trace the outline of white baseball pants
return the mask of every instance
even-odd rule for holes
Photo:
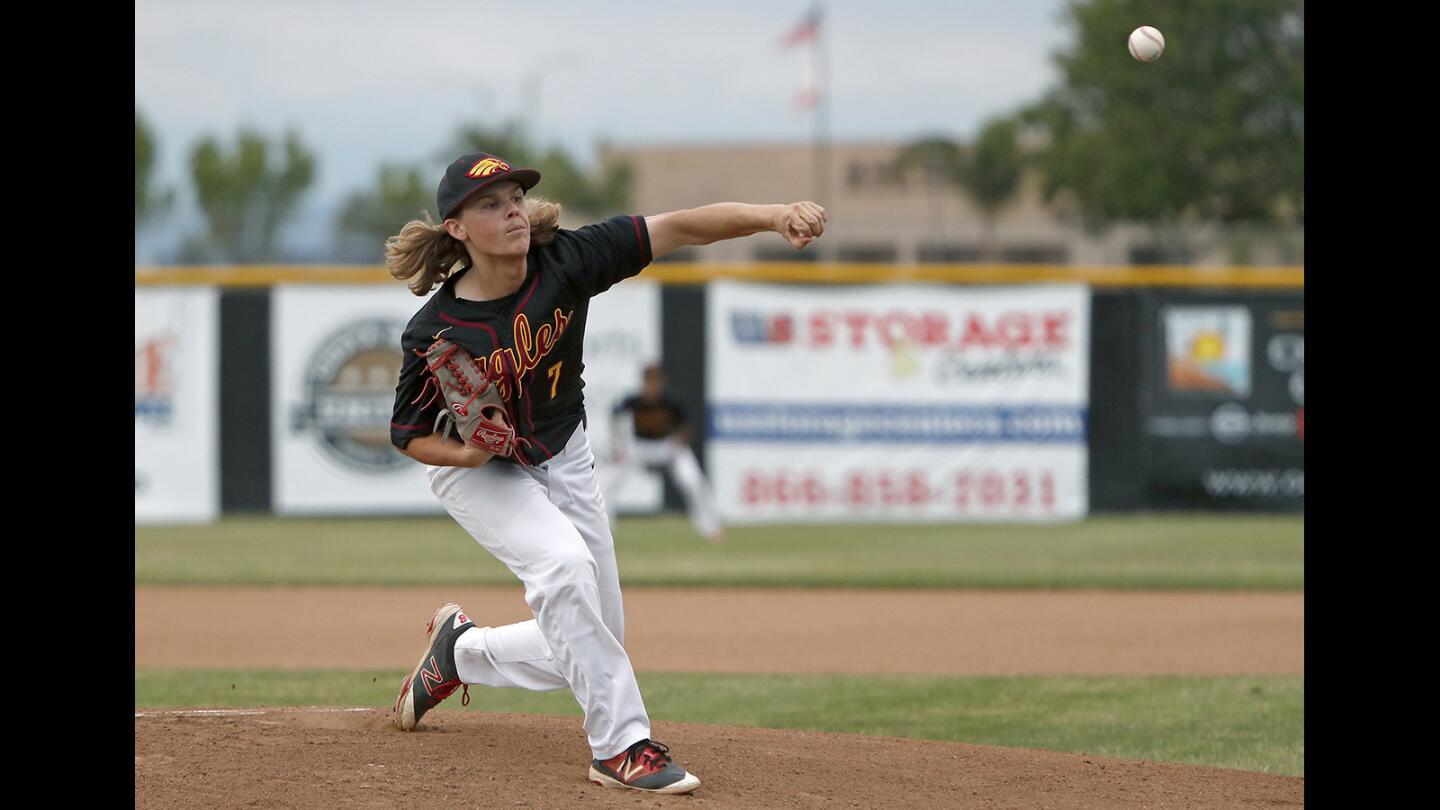
[[[491,554],[508,566],[524,585],[525,600],[536,618],[507,626],[471,628],[457,639],[455,651],[460,678],[464,683],[545,691],[569,687],[584,710],[584,727],[595,759],[609,759],[650,734],[650,723],[628,655],[623,647],[623,606],[612,534],[594,471],[594,459],[584,428],[578,426],[564,449],[542,466],[528,467],[505,463],[488,463],[478,468],[427,467],[431,489],[452,517]]]
[[[705,537],[713,537],[721,528],[719,512],[713,493],[694,453],[690,446],[673,438],[659,439],[646,439],[635,437],[629,442],[629,451],[624,462],[615,464],[609,472],[606,487],[606,492],[618,493],[624,482],[634,471],[645,466],[661,467],[668,471],[685,499],[689,518],[696,532]]]

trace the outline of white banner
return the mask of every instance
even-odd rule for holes
[[[1086,424],[1088,397],[1089,291],[1081,285],[988,288],[903,285],[854,288],[802,287],[721,282],[711,285],[708,298],[708,460],[723,514],[731,522],[801,520],[1046,520],[1082,518],[1088,508]]]
[[[137,523],[213,521],[219,513],[218,410],[218,294],[214,288],[147,288],[135,290],[136,347],[135,352],[136,393],[135,398],[136,480],[135,518]]]
[[[429,489],[422,465],[398,452],[390,443],[389,428],[402,356],[400,342],[405,326],[424,301],[399,284],[392,287],[276,286],[271,295],[273,511],[280,514],[323,514],[444,513]]]
[[[274,509],[279,514],[321,514],[444,513],[428,487],[423,466],[400,453],[390,444],[389,429],[401,359],[400,338],[408,321],[424,302],[401,287],[288,286],[277,287],[272,294],[273,437]],[[659,298],[656,284],[631,280],[591,300],[586,330],[584,393],[590,420],[589,434],[597,452],[597,466],[604,464],[610,408],[625,394],[638,387],[641,366],[659,353]],[[660,503],[659,481],[631,480],[619,505],[654,510]]]

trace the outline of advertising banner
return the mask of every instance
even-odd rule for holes
[[[400,340],[407,323],[423,301],[398,284],[393,287],[366,287],[279,285],[271,292],[273,495],[276,514],[444,513],[428,487],[423,466],[398,452],[389,442],[389,425],[402,358]]]
[[[1278,293],[1217,296],[1179,291],[1149,293],[1146,310],[1156,350],[1142,365],[1143,449],[1146,501],[1157,507],[1300,511],[1304,504],[1304,294]]]
[[[275,511],[280,514],[329,514],[444,513],[429,489],[422,465],[398,452],[390,443],[389,426],[401,362],[400,340],[406,325],[423,301],[398,284],[394,287],[282,286],[275,288],[272,299],[273,490]],[[658,356],[658,294],[653,285],[628,280],[592,300],[586,338],[585,398],[591,418],[591,435],[607,429],[594,417],[628,385],[637,385],[644,360]],[[625,493],[641,507],[659,506],[659,482],[636,481]]]
[[[136,346],[135,357],[136,523],[213,521],[219,514],[218,406],[218,292],[213,288],[144,288],[135,291]]]
[[[988,288],[903,285],[853,288],[805,287],[722,282],[711,285],[708,298],[708,463],[722,512],[730,522],[801,520],[1036,521],[1080,518],[1087,512],[1088,289],[1070,285]]]

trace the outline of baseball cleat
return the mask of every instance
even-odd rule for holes
[[[607,788],[621,788],[668,794],[680,794],[692,792],[700,785],[700,780],[677,765],[668,754],[668,748],[660,743],[646,739],[638,742],[622,753],[605,761],[593,760],[589,772],[590,781]]]
[[[394,709],[394,723],[402,731],[412,731],[426,713],[463,686],[462,705],[468,705],[468,686],[461,683],[455,661],[454,648],[456,639],[466,630],[475,626],[456,603],[446,603],[436,611],[427,627],[428,648],[411,674],[404,678]]]

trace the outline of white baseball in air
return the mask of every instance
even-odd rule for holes
[[[1134,58],[1143,62],[1152,62],[1158,59],[1164,51],[1165,43],[1163,35],[1155,28],[1151,26],[1141,26],[1133,31],[1129,37],[1129,51]]]

